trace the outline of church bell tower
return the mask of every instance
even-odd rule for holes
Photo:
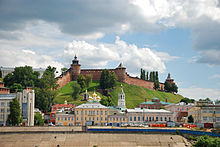
[[[125,109],[126,109],[125,96],[125,94],[123,90],[122,85],[121,86],[121,90],[118,95],[118,107]]]

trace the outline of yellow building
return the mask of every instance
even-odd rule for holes
[[[219,124],[220,124],[220,105],[206,104],[201,105],[199,104],[194,107],[190,109],[188,114],[189,116],[192,115],[194,119],[194,123],[213,123],[214,125]]]
[[[56,116],[56,122],[55,120],[56,125],[61,126],[71,126],[75,125],[75,116],[72,114],[61,114],[57,113]]]

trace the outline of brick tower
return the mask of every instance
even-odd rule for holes
[[[118,78],[118,81],[123,82],[125,82],[126,78],[125,80],[126,72],[126,68],[124,67],[122,63],[120,63],[118,67],[114,70]]]
[[[81,67],[80,63],[79,65],[79,60],[77,60],[76,54],[73,61],[72,59],[71,70],[71,80],[77,80],[78,75],[80,75]]]
[[[174,79],[171,78],[170,73],[168,73],[168,76],[166,80],[171,86],[172,84],[173,82],[174,84]]]

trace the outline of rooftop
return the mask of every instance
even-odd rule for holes
[[[14,99],[16,96],[16,94],[0,94],[0,100],[7,99]]]
[[[142,104],[157,104],[168,105],[172,103],[161,101],[160,100],[160,99],[155,97],[152,101],[149,101],[141,103]]]
[[[127,109],[127,112],[131,112],[140,113],[169,113],[171,112],[163,109],[157,110],[159,109],[146,109],[136,108],[134,109]]]
[[[97,102],[87,102],[86,104],[82,104],[76,107],[77,108],[109,108]]]

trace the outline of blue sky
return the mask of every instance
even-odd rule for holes
[[[115,68],[121,61],[125,65],[129,74],[135,76],[139,75],[140,68],[150,71],[159,71],[160,81],[163,83],[169,72],[175,80],[179,88],[179,93],[186,97],[194,98],[196,99],[209,97],[212,99],[220,99],[220,4],[218,0],[162,0],[158,1],[144,0],[116,0],[108,1],[98,0],[74,1],[68,0],[66,1],[40,0],[33,2],[23,0],[19,1],[11,0],[2,0],[0,4],[0,66],[11,67],[29,65],[35,67],[40,67],[45,68],[49,65],[57,67],[58,72],[63,67],[69,67],[74,55],[77,54],[83,68]]]

